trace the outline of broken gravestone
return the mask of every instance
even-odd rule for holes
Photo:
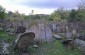
[[[16,44],[14,50],[21,49],[22,51],[26,51],[27,47],[30,45],[32,45],[30,44],[34,41],[35,35],[33,32],[28,32],[30,33],[24,33],[19,35],[16,40]]]

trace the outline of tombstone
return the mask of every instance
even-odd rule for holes
[[[31,25],[31,26],[28,31],[29,32],[34,32],[35,34],[35,39],[33,40],[41,42],[45,41],[50,42],[52,41],[52,32],[49,26],[46,25],[42,23],[38,23],[40,24],[35,24]]]
[[[53,32],[60,32],[60,25],[55,23],[51,24],[50,25],[50,26]]]
[[[0,31],[3,31],[5,26],[4,19],[0,19]]]
[[[17,34],[22,33],[24,33],[26,30],[26,28],[22,26],[19,26],[16,31]]]
[[[15,29],[18,27],[16,26],[20,26],[16,23],[18,22],[13,22],[12,24]]]
[[[73,36],[74,35],[76,35],[76,30],[74,28],[72,31]]]
[[[72,34],[69,30],[68,26],[66,26],[66,39],[72,39]]]
[[[6,20],[5,24],[6,22],[6,30],[12,26],[10,25],[12,25],[10,20]]]
[[[20,26],[22,26],[20,21],[16,20],[18,21],[12,22],[12,26],[16,29]]]
[[[81,35],[77,37],[79,38],[78,39],[85,41],[85,35]]]
[[[66,39],[72,39],[72,33],[70,32],[66,32]]]
[[[61,29],[59,25],[57,25],[57,32],[60,32]]]
[[[74,45],[80,49],[81,51],[85,52],[85,41],[78,39],[77,38],[74,42]]]
[[[6,20],[5,23],[6,28],[5,26],[6,29],[6,32],[10,32],[12,25],[12,24],[10,20]]]
[[[56,24],[53,24],[52,27],[52,29],[54,32],[58,30],[55,29],[57,29]]]
[[[34,41],[35,35],[33,32],[28,32],[30,33],[24,33],[19,35],[16,40],[16,44],[14,50],[21,49],[22,51],[26,51],[27,47],[30,45],[32,45],[30,44]]]
[[[58,40],[64,39],[60,36],[55,34],[53,34],[53,37],[57,39]]]
[[[27,28],[28,28],[28,26],[29,24],[27,19],[26,18],[23,22],[23,26]]]

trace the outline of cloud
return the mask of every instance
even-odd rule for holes
[[[31,1],[27,1],[22,3],[21,4],[32,7],[43,8],[57,8],[61,7],[68,8],[72,8],[77,7],[77,3],[78,4],[80,0],[29,0]]]
[[[27,16],[30,12],[31,14],[31,10],[34,10],[34,13],[37,14],[50,14],[56,9],[60,7],[64,7],[66,9],[70,9],[78,7],[76,6],[80,0],[0,0],[0,5],[1,5],[8,11],[13,11],[13,12],[17,10],[21,13],[25,13]]]
[[[55,8],[64,7],[66,9],[73,8],[77,7],[77,4],[81,1],[79,0],[9,0],[10,2],[10,3],[19,5],[23,5],[28,7],[39,8],[47,8],[45,9],[49,8],[47,9]]]
[[[19,1],[15,0],[17,1],[7,0],[3,1],[5,0],[0,0],[0,5],[2,5],[6,10],[7,11],[11,11],[16,12],[14,11],[19,11],[19,13],[23,13],[27,15],[29,15],[31,12],[31,10],[34,10],[34,14],[50,14],[55,10],[53,9],[47,9],[35,8],[27,6],[21,4],[23,1],[19,0],[21,1],[17,0]],[[24,2],[25,2],[26,1],[24,1]]]

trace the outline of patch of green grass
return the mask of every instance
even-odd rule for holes
[[[79,29],[78,34],[84,35],[85,33],[85,31],[84,30],[80,30]]]
[[[44,42],[39,44],[38,47],[39,48],[33,48],[33,46],[29,46],[28,49],[28,53],[31,53],[33,55],[81,55],[80,51],[78,49],[74,48],[73,50],[71,49],[65,49],[67,48],[63,46],[60,41],[56,40],[54,43],[50,43]],[[3,40],[7,41],[10,45],[10,49],[9,47],[11,55],[16,55],[13,49],[13,43],[15,40],[15,36],[10,36],[5,32],[0,32],[0,40]]]
[[[15,36],[11,36],[9,35],[4,31],[2,32],[0,32],[0,40],[3,40],[9,43],[13,42],[13,40],[14,42],[16,37]]]
[[[0,40],[4,40],[5,42],[9,44],[10,47],[7,49],[11,52],[10,53],[14,51],[13,49],[14,45],[13,43],[14,43],[16,38],[15,35],[9,35],[4,31],[0,31]],[[2,48],[2,47],[0,44],[0,52]]]
[[[34,48],[31,49],[33,54],[34,55],[81,55],[80,51],[78,49],[74,48],[73,50],[71,49],[65,49],[67,48],[63,46],[60,41],[57,41],[51,44],[46,42],[45,42],[39,45],[38,49],[34,49]]]

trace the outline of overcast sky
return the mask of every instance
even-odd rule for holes
[[[29,15],[30,12],[31,14],[31,10],[34,10],[34,13],[37,14],[50,14],[55,10],[60,7],[64,7],[64,9],[74,9],[72,8],[76,9],[78,4],[80,1],[81,0],[0,0],[0,6],[1,4],[3,8],[4,7],[7,11],[13,11],[13,12],[17,10],[18,11],[21,13],[26,13],[24,14]]]

